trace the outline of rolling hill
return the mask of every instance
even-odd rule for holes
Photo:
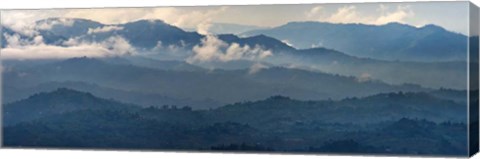
[[[15,93],[14,88],[33,88],[43,83],[54,82],[81,82],[93,84],[103,87],[132,92],[142,92],[148,94],[156,94],[179,99],[189,99],[195,101],[212,100],[221,103],[229,103],[248,100],[256,100],[275,95],[282,95],[304,100],[316,100],[332,98],[337,99],[356,96],[361,97],[384,92],[407,91],[416,91],[429,90],[419,86],[411,85],[391,85],[378,81],[360,81],[357,77],[335,75],[319,72],[314,72],[298,69],[275,67],[264,69],[252,74],[249,69],[232,70],[192,71],[165,70],[155,69],[126,64],[113,64],[98,59],[88,58],[72,58],[18,70],[12,69],[4,73],[4,85],[8,85],[4,94]]]
[[[188,107],[156,107],[142,108],[96,97],[90,94],[62,88],[52,92],[36,94],[28,98],[5,106],[8,115],[4,117],[4,143],[6,147],[90,148],[127,149],[198,150],[247,151],[257,151],[280,152],[288,151],[305,152],[323,152],[340,153],[365,152],[379,154],[439,154],[460,156],[465,154],[466,130],[465,120],[466,116],[466,106],[423,93],[390,93],[355,99],[316,101],[302,101],[280,96],[275,96],[259,101],[237,103],[210,110],[193,110]]]

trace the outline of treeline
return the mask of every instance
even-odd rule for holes
[[[466,154],[467,128],[465,122],[448,120],[450,115],[455,115],[455,111],[448,113],[444,112],[462,106],[451,102],[446,102],[426,94],[404,93],[384,94],[363,98],[338,101],[302,101],[280,96],[275,96],[262,101],[237,103],[212,110],[193,110],[189,107],[163,106],[140,107],[98,98],[89,94],[67,89],[61,89],[56,92],[39,94],[25,100],[5,106],[5,122],[14,121],[18,122],[4,124],[4,146],[9,147],[86,148],[121,149],[188,150],[239,151],[282,152],[347,153],[410,154],[461,155]],[[34,115],[27,117],[17,114],[25,112]],[[442,113],[441,118],[431,117],[437,113]],[[408,116],[402,113],[412,113],[417,116]],[[438,106],[439,102],[448,104]],[[68,109],[50,109],[52,108],[70,108]],[[396,102],[389,102],[393,97]],[[26,109],[34,106],[35,110]],[[422,112],[427,114],[420,114],[416,111]],[[388,113],[388,117],[383,117]]]

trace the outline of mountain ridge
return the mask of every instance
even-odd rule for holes
[[[265,113],[274,111],[274,116],[288,116],[288,118],[299,118],[295,120],[315,120],[332,123],[367,123],[402,119],[403,118],[419,118],[427,119],[431,121],[442,122],[449,121],[466,122],[466,109],[463,105],[447,99],[442,99],[423,92],[418,93],[410,92],[391,92],[389,93],[382,93],[360,98],[346,98],[339,100],[303,100],[293,99],[286,96],[276,95],[257,101],[250,101],[234,103],[208,110],[215,114],[216,118],[223,120],[247,123],[254,125],[270,120],[269,118],[261,119],[254,117]],[[88,92],[83,92],[68,88],[59,88],[53,91],[37,93],[32,95],[27,98],[4,105],[4,124],[11,125],[22,122],[31,121],[44,117],[82,110],[106,110],[129,111],[134,112],[143,108],[139,105],[122,103],[111,99],[106,99],[95,96]],[[202,112],[206,110],[196,110],[194,111]],[[380,114],[392,114],[385,116]],[[426,114],[423,112],[430,112]]]
[[[382,25],[375,25],[357,24],[351,23],[347,24],[343,24],[309,21],[311,22],[291,22],[271,29],[255,30],[247,32],[239,35],[249,36],[263,34],[279,39],[287,40],[295,46],[299,48],[310,48],[313,46],[319,46],[336,49],[342,52],[359,57],[367,57],[385,60],[435,61],[436,60],[446,61],[451,60],[464,60],[466,57],[466,45],[467,39],[465,35],[448,31],[441,27],[433,24],[423,26],[419,28],[405,24],[397,23],[390,23]]]
[[[71,89],[65,88],[59,88],[54,91],[46,93],[45,92],[39,93],[32,95],[25,99],[17,101],[4,105],[3,110],[4,115],[3,120],[4,125],[10,125],[15,124],[21,122],[33,120],[46,116],[79,110],[86,110],[90,109],[94,110],[99,109],[121,109],[128,110],[135,107],[131,106],[133,105],[124,104],[111,100],[104,99],[93,96],[91,93],[86,92],[82,92]]]

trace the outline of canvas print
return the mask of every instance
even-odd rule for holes
[[[372,3],[269,5],[119,8],[53,9],[31,10],[1,10],[2,114],[2,146],[9,148],[94,149],[107,150],[178,151],[331,154],[405,155],[412,156],[468,156],[478,151],[478,8],[468,2],[420,2],[416,3]]]

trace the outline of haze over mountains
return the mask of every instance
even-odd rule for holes
[[[354,52],[341,52],[337,50],[352,49],[361,45],[387,51],[381,54],[403,55],[407,52],[415,57],[431,56],[437,58],[447,54],[460,57],[467,54],[439,48],[435,46],[455,45],[450,48],[463,48],[462,35],[450,32],[439,27],[431,25],[419,28],[397,23],[391,23],[379,26],[356,24],[335,24],[315,22],[293,22],[274,28],[250,31],[242,35],[252,34],[252,36],[240,36],[232,34],[207,35],[186,31],[159,20],[142,20],[123,24],[109,25],[84,19],[51,18],[35,22],[37,35],[31,36],[25,35],[5,27],[3,33],[4,55],[11,53],[7,49],[12,48],[29,53],[27,48],[34,47],[40,49],[61,48],[64,55],[86,46],[94,46],[111,53],[104,56],[87,58],[83,57],[65,58],[52,58],[19,60],[13,58],[4,60],[4,82],[5,88],[4,101],[11,102],[27,97],[33,93],[53,90],[60,87],[67,87],[89,92],[101,97],[118,99],[123,102],[140,104],[144,106],[155,105],[190,105],[195,109],[215,108],[229,103],[263,99],[273,95],[281,95],[303,100],[341,99],[348,97],[362,97],[382,93],[403,91],[408,92],[427,91],[442,88],[466,90],[466,61],[458,60],[445,61],[441,60],[415,61],[395,61],[375,59],[377,53],[371,52],[368,58],[353,56],[367,53],[359,48]],[[300,49],[292,46],[305,42],[305,39],[287,39],[287,42],[274,38],[278,32],[285,32],[282,36],[297,35],[303,37],[314,38],[318,36],[307,36],[305,32],[319,35],[317,39],[329,39],[339,48],[329,49],[322,47]],[[413,53],[409,50],[422,47],[429,48],[421,52]],[[414,45],[406,42],[423,42]],[[359,44],[354,41],[362,41],[366,44]],[[435,45],[430,40],[438,41]],[[333,42],[342,39],[344,42]],[[449,52],[444,54],[437,51]],[[402,49],[389,47],[394,46]]]
[[[403,24],[391,23],[383,25],[337,24],[318,22],[292,22],[275,28],[264,28],[232,24],[213,24],[208,35],[182,29],[159,20],[142,20],[120,24],[105,24],[85,19],[50,18],[36,22],[31,36],[4,26],[2,33],[2,72],[5,146],[93,148],[247,151],[322,152],[341,153],[356,152],[388,154],[427,154],[466,155],[467,89],[467,37],[433,25],[418,28]],[[378,140],[382,137],[391,140]]]
[[[390,60],[413,61],[438,61],[465,60],[467,48],[467,37],[459,33],[450,32],[439,26],[430,24],[419,28],[412,26],[393,22],[383,25],[345,24],[337,24],[318,22],[292,22],[287,24],[269,29],[264,29],[249,31],[240,35],[249,36],[262,34],[286,41],[298,48],[326,47],[344,52],[354,56]]]
[[[406,83],[417,84],[427,87],[438,88],[442,87],[460,89],[466,87],[465,77],[466,73],[466,37],[460,34],[453,33],[433,25],[417,28],[403,24],[393,23],[379,26],[355,24],[335,24],[315,22],[293,22],[276,28],[251,31],[241,35],[253,35],[249,37],[241,37],[231,34],[223,34],[211,37],[192,32],[188,32],[159,20],[145,20],[115,25],[107,25],[89,20],[79,19],[73,19],[52,18],[37,22],[39,33],[45,44],[59,46],[66,48],[79,45],[100,45],[111,51],[114,57],[117,52],[120,56],[133,54],[161,60],[185,61],[189,63],[209,69],[245,69],[250,68],[257,63],[267,66],[295,67],[301,69],[313,70],[348,76],[364,77],[368,79],[377,79],[392,84],[402,84]],[[295,39],[294,35],[299,37],[312,38],[326,40],[325,45],[309,49],[299,49],[305,39]],[[18,35],[21,40],[32,41],[33,37],[22,36],[10,29],[4,28],[4,34],[8,36]],[[216,49],[216,53],[206,52],[208,48]],[[2,40],[2,46],[6,47],[8,40]],[[279,37],[275,33],[286,32]],[[388,56],[387,60],[378,60]],[[371,47],[374,51],[366,51]],[[290,42],[296,48],[289,46]],[[431,78],[444,80],[430,80]],[[389,61],[398,60],[401,55],[400,61]]]
[[[224,104],[248,100],[256,100],[268,97],[272,95],[283,95],[306,100],[315,100],[332,98],[339,99],[347,97],[372,95],[380,92],[413,91],[420,91],[428,89],[413,85],[391,85],[378,81],[361,81],[353,77],[341,76],[303,70],[277,67],[267,68],[253,74],[248,69],[232,70],[215,70],[211,71],[205,70],[178,70],[165,68],[157,69],[135,66],[130,63],[124,64],[112,64],[101,60],[85,58],[75,58],[53,63],[41,64],[23,69],[12,69],[4,72],[4,82],[5,86],[4,101],[15,101],[28,94],[18,95],[20,92],[31,93],[40,88],[50,86],[49,90],[62,86],[74,85],[84,83],[84,85],[93,84],[109,88],[114,88],[109,95],[117,94],[120,90],[136,92],[144,92],[146,96],[151,95],[176,97],[182,103],[189,103],[179,99],[188,99],[196,101],[212,100]],[[124,102],[139,103],[141,101],[133,101],[118,95],[115,99],[128,100]],[[151,105],[172,103],[158,103],[157,98],[151,98],[156,102],[147,102]],[[202,108],[205,104],[197,102],[193,108]],[[100,91],[88,90],[94,93]],[[80,89],[85,90],[88,86]],[[16,89],[11,91],[7,88]],[[213,107],[220,105],[209,105]],[[158,64],[163,63],[159,60]]]
[[[436,25],[426,25],[419,28],[405,24],[395,23],[390,23],[383,25],[345,24],[337,24],[321,22],[291,22],[284,25],[272,28],[260,29],[253,27],[244,27],[252,30],[240,33],[241,37],[264,35],[279,39],[276,41],[283,41],[284,45],[289,44],[299,49],[304,49],[322,47],[337,50],[353,56],[379,59],[409,61],[463,61],[466,57],[467,37],[461,34],[448,31]],[[102,40],[115,35],[120,35],[137,48],[150,49],[156,46],[160,41],[162,46],[179,45],[192,47],[200,43],[204,36],[192,31],[186,31],[159,20],[143,20],[122,24],[108,25],[89,20],[81,19],[51,18],[38,21],[36,27],[47,43],[77,38],[96,41]],[[219,36],[220,40],[239,43],[231,36]],[[267,43],[272,40],[262,39],[266,41],[255,41],[256,44],[272,49],[261,42]],[[9,34],[14,33],[5,26],[4,33]],[[289,51],[285,45],[279,51]],[[229,24],[216,24],[212,26],[220,26]],[[215,34],[216,27],[211,28]]]

